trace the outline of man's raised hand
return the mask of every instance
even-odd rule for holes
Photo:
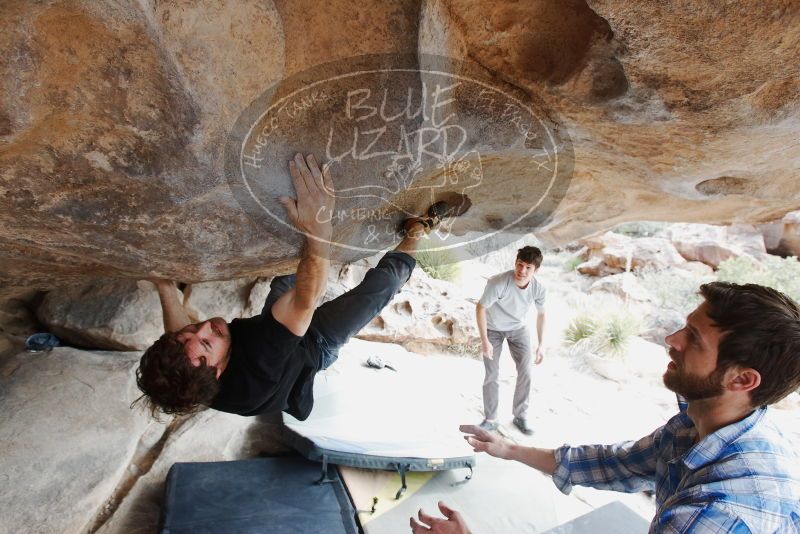
[[[314,155],[310,154],[304,158],[299,152],[289,164],[289,170],[296,194],[296,198],[282,197],[279,200],[286,210],[288,218],[293,225],[309,237],[324,241],[329,242],[332,236],[332,216],[336,198],[332,194],[333,189],[330,170],[326,164],[321,171]]]
[[[427,514],[421,509],[418,511],[419,522],[412,517],[410,519],[410,525],[413,534],[422,534],[428,532],[435,534],[471,534],[460,513],[447,507],[441,500],[438,504],[440,511],[445,517],[445,519],[433,517]]]
[[[460,425],[459,430],[467,435],[464,437],[475,452],[485,452],[490,455],[502,459],[510,459],[512,445],[497,435],[486,431],[475,425]]]

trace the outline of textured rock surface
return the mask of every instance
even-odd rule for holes
[[[8,335],[26,337],[37,330],[37,322],[34,311],[35,305],[41,298],[38,291],[17,291],[9,292],[9,298],[5,301],[0,296],[0,333],[4,333]]]
[[[785,214],[781,221],[758,226],[761,232],[762,232],[767,250],[771,253],[787,256],[791,256],[800,257],[800,211],[796,211]]]
[[[379,315],[356,335],[359,339],[400,344],[410,350],[421,353],[444,350],[455,345],[477,345],[479,338],[475,324],[474,305],[457,284],[431,278],[421,268],[416,268],[408,282]],[[379,258],[372,257],[361,261],[335,269],[329,278],[326,300],[339,295],[359,283],[370,266],[375,264]]]
[[[580,252],[581,257],[585,262],[577,266],[577,270],[582,274],[601,276],[646,268],[659,270],[683,265],[687,262],[678,252],[673,244],[667,239],[656,237],[650,237],[634,239],[624,235],[611,232],[590,237],[579,241],[583,247]]]
[[[184,305],[191,317],[200,320],[218,316],[230,321],[236,318],[247,317],[244,312],[248,305],[249,296],[254,285],[254,281],[246,279],[237,279],[232,281],[198,283],[187,286],[184,290]]]
[[[12,339],[4,335],[0,335],[0,358],[6,353],[11,351],[14,347],[14,343]]]
[[[185,419],[153,421],[139,409],[132,410],[128,405],[139,395],[133,372],[138,362],[138,353],[87,352],[69,348],[58,348],[49,353],[33,354],[23,352],[0,360],[0,438],[4,447],[0,467],[4,480],[0,488],[0,524],[9,532],[35,532],[49,533],[94,531],[102,525],[102,532],[152,532],[157,525],[166,473],[174,461],[212,461],[253,457],[262,452],[274,454],[286,450],[275,441],[276,426],[267,419],[248,418],[212,411]]]
[[[643,288],[634,275],[630,271],[616,274],[603,277],[592,284],[589,289],[589,293],[603,292],[618,296],[625,301],[631,300],[636,301],[649,301],[651,297],[645,288]]]
[[[253,283],[253,284],[247,299],[247,303],[242,313],[242,317],[250,317],[259,314],[263,309],[265,302],[270,290],[270,283],[273,278],[260,278]]]
[[[650,322],[649,327],[642,335],[643,338],[654,343],[664,346],[664,341],[665,337],[672,334],[684,326],[686,320],[684,314],[670,309],[661,309],[654,313],[649,314]]]
[[[455,284],[430,278],[418,269],[403,289],[384,310],[358,334],[358,338],[367,340],[398,343],[411,350],[422,353],[467,345],[477,346],[479,338],[475,322],[475,312],[474,303],[469,302]]]
[[[751,225],[735,225],[728,227],[708,225],[688,224],[679,224],[671,226],[668,233],[671,241],[686,260],[701,262],[715,268],[723,261],[744,255],[748,255],[758,258],[763,257],[767,254],[763,234]]]
[[[53,287],[80,278],[160,275],[189,282],[276,274],[297,259],[299,241],[264,231],[244,214],[224,183],[223,143],[241,111],[278,80],[323,63],[361,54],[432,52],[471,60],[497,72],[497,81],[539,99],[566,128],[575,150],[575,169],[568,195],[539,235],[561,243],[634,219],[719,223],[772,221],[800,207],[796,177],[800,146],[800,80],[796,69],[800,46],[800,4],[783,0],[749,1],[731,4],[670,1],[641,4],[610,0],[511,3],[458,0],[335,2],[236,1],[124,2],[4,1],[0,34],[0,174],[0,286]],[[469,230],[488,228],[524,207],[526,199],[507,200],[530,177],[530,163],[509,151],[494,153],[470,212],[454,227]],[[343,224],[341,236],[353,240],[367,230]],[[286,138],[277,140],[282,151],[301,149]]]
[[[163,334],[163,320],[158,294],[148,281],[107,281],[52,291],[47,294],[38,309],[37,314],[40,320],[50,331],[69,343],[91,348],[117,350],[137,350],[146,348]]]
[[[714,269],[709,265],[705,263],[697,261],[688,261],[682,265],[681,263],[680,270],[687,271],[699,276],[706,276],[714,274]]]
[[[165,480],[169,470],[175,462],[204,462],[232,460],[255,457],[262,453],[270,455],[291,452],[274,440],[280,431],[280,417],[274,418],[275,423],[269,423],[263,418],[245,417],[209,410],[197,415],[174,427],[165,440],[155,460],[143,455],[138,463],[144,467],[129,470],[143,475],[137,479],[130,492],[124,495],[114,513],[106,518],[98,532],[102,534],[148,534],[156,531],[163,504]]]
[[[0,374],[0,440],[3,444],[0,466],[3,482],[0,486],[0,523],[7,532],[82,532],[88,527],[119,480],[124,477],[127,465],[148,422],[143,415],[128,408],[137,395],[133,372],[137,359],[135,354],[117,353],[96,354],[65,348],[58,348],[49,353],[21,353],[2,362],[5,371]]]

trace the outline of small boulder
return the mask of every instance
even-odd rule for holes
[[[651,299],[649,292],[643,287],[632,273],[626,272],[604,277],[594,282],[589,289],[589,293],[603,292],[618,296],[626,301],[633,300],[643,302],[647,301]]]
[[[777,249],[785,255],[800,257],[800,211],[789,212],[782,220],[783,230]]]
[[[184,291],[184,305],[191,318],[198,321],[213,317],[221,317],[229,322],[234,319],[244,317],[244,311],[248,304],[248,300],[254,283],[252,279],[243,278],[226,281],[217,281],[197,283],[187,286]]]
[[[259,278],[252,286],[247,299],[247,303],[242,313],[242,317],[251,317],[260,314],[263,308],[271,288],[270,285],[272,278]]]
[[[163,334],[163,320],[158,294],[150,282],[127,280],[115,280],[96,283],[84,286],[62,288],[48,292],[37,310],[37,316],[47,329],[67,343],[99,349],[120,350],[144,350]]]
[[[627,243],[605,247],[602,252],[604,263],[610,267],[622,270],[636,270],[646,268],[652,268],[658,270],[683,265],[685,261],[678,252],[671,242],[663,238],[649,237],[645,238],[632,239]]]
[[[586,261],[576,268],[580,273],[595,276],[602,276],[645,268],[650,268],[658,270],[670,267],[679,266],[685,262],[673,245],[666,239],[657,237],[633,238],[612,232],[607,233],[583,239],[579,242],[584,248],[582,252]]]
[[[601,277],[619,273],[621,270],[609,268],[604,262],[602,258],[598,256],[589,259],[578,265],[576,269],[580,274],[597,277]]]
[[[670,239],[682,256],[688,261],[699,261],[716,269],[722,261],[744,255],[756,257],[763,257],[766,253],[764,239],[760,231],[751,225],[717,226],[713,225],[680,223],[672,225],[669,230]]]
[[[581,253],[591,255],[592,252],[600,250],[610,246],[621,246],[629,243],[633,240],[625,235],[609,231],[604,233],[591,236],[579,240],[579,245],[586,248],[586,250],[581,249]]]

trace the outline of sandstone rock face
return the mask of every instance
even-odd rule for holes
[[[277,104],[295,87],[312,87],[334,62],[365,54],[409,57],[419,67],[442,66],[423,54],[438,54],[493,71],[494,84],[510,95],[527,95],[535,104],[541,132],[554,135],[552,147],[505,143],[490,144],[505,127],[527,128],[518,114],[487,105],[484,113],[473,112],[477,92],[457,89],[440,110],[460,115],[471,136],[463,151],[440,165],[400,165],[427,187],[414,190],[388,188],[384,168],[355,147],[338,180],[364,176],[378,192],[341,202],[348,210],[360,209],[390,227],[410,211],[420,211],[438,194],[466,194],[472,207],[452,225],[453,235],[502,228],[510,221],[552,243],[564,243],[631,220],[766,223],[800,207],[796,182],[800,104],[800,80],[795,69],[800,51],[800,4],[778,0],[732,4],[704,3],[691,6],[671,0],[643,5],[615,0],[510,3],[469,0],[371,0],[356,7],[342,0],[324,3],[267,0],[179,2],[12,1],[4,2],[0,35],[0,151],[0,285],[45,289],[93,278],[162,276],[187,282],[256,277],[285,271],[297,258],[303,238],[282,224],[263,225],[245,208],[228,181],[225,160],[226,139],[251,102]],[[267,176],[286,190],[288,181],[279,163],[296,150],[325,152],[330,130],[335,144],[352,140],[352,130],[330,119],[343,109],[313,101],[321,92],[283,108],[292,114],[262,145],[272,167]],[[523,153],[535,148],[566,159],[557,183],[570,185],[566,197],[550,196],[528,217],[532,202],[528,192],[542,167]],[[371,222],[343,217],[334,222],[341,260],[368,256],[393,241],[387,232],[366,251]],[[435,79],[428,70],[412,79],[417,86]],[[465,178],[477,179],[469,192],[463,188]],[[364,87],[378,94],[384,87],[377,83]],[[467,156],[480,148],[481,158]]]
[[[702,262],[714,268],[718,267],[722,261],[744,255],[749,255],[755,257],[763,257],[767,253],[762,233],[751,225],[734,225],[729,227],[697,224],[678,224],[670,227],[668,236],[679,252],[686,260]]]
[[[458,346],[477,346],[479,339],[475,319],[474,303],[469,302],[461,293],[455,284],[433,279],[417,269],[403,289],[383,311],[357,335],[358,338],[373,341],[398,343],[409,349],[423,354],[435,349],[444,350]]]
[[[162,311],[157,293],[151,284],[145,281],[112,281],[107,283],[97,283],[48,292],[37,311],[39,318],[46,327],[67,342],[94,349],[129,350],[143,350],[164,333]],[[178,299],[182,301],[191,320],[198,321],[219,316],[229,322],[233,319],[255,315],[261,312],[269,290],[269,279],[263,280],[236,279],[222,282],[207,282],[187,285],[183,292],[178,290]]]
[[[184,291],[184,305],[191,318],[199,321],[218,316],[229,322],[236,318],[247,317],[244,312],[248,305],[251,290],[254,286],[254,281],[247,279],[237,279],[232,281],[197,283],[186,287]]]
[[[786,214],[781,221],[763,225],[759,225],[759,230],[763,235],[766,247],[769,252],[784,256],[791,256],[800,257],[800,211],[795,211]]]
[[[106,533],[152,532],[156,529],[163,500],[163,486],[167,471],[175,461],[216,461],[254,457],[260,453],[275,454],[287,451],[276,439],[280,419],[242,417],[209,410],[191,417],[154,421],[142,410],[128,407],[139,395],[134,376],[139,353],[96,353],[61,347],[47,353],[21,353],[5,358],[0,365],[0,432],[4,450],[0,458],[0,472],[5,475],[0,490],[0,524],[11,533],[33,531],[47,533],[99,531]]]
[[[251,317],[262,312],[265,302],[270,290],[270,286],[271,278],[260,278],[253,283],[248,296],[246,305],[242,313],[242,317]]]
[[[0,335],[0,357],[11,351],[14,347],[12,340],[6,336]]]
[[[154,461],[145,454],[135,457],[129,470],[134,474],[141,474],[130,492],[126,494],[112,515],[99,517],[105,520],[98,532],[102,534],[144,534],[156,531],[164,500],[164,489],[167,473],[175,462],[204,462],[234,460],[255,457],[262,453],[273,455],[291,452],[288,448],[280,446],[275,440],[280,432],[280,416],[275,416],[275,424],[267,423],[263,417],[243,417],[226,413],[207,410],[173,426]],[[165,435],[159,432],[158,437]]]
[[[397,343],[409,349],[423,354],[435,350],[441,351],[454,346],[476,346],[479,339],[474,317],[474,303],[468,300],[458,285],[445,281],[433,279],[417,267],[408,282],[383,311],[355,336],[363,340]],[[353,287],[362,280],[368,268],[375,264],[379,258],[373,257],[333,270],[329,279],[326,301]]]
[[[32,310],[35,309],[34,304],[39,298],[38,292],[34,291],[22,291],[18,292],[10,292],[10,297],[6,300],[0,299],[0,333],[4,333],[8,335],[26,337],[37,330],[37,323],[35,315]]]
[[[95,354],[62,347],[47,353],[21,353],[12,357],[14,365],[10,374],[0,373],[0,440],[3,444],[0,467],[4,480],[0,488],[0,524],[10,532],[36,531],[49,533],[86,531],[119,480],[125,476],[127,465],[149,421],[144,415],[129,408],[129,403],[138,396],[133,375],[137,359],[136,355],[121,353]]]
[[[589,276],[601,277],[613,274],[619,271],[610,271],[606,266],[601,257],[594,257],[590,258],[577,266],[576,268],[579,273]]]
[[[589,289],[589,293],[602,292],[613,294],[621,298],[625,301],[649,301],[651,298],[646,289],[642,287],[634,275],[628,272],[625,272],[604,277],[598,280],[591,285]]]
[[[577,270],[582,274],[601,276],[646,268],[658,270],[683,265],[686,261],[668,239],[653,237],[633,239],[627,236],[611,232],[603,234],[581,240],[580,244],[584,247],[581,251],[581,257],[586,260],[583,264],[578,265]]]
[[[37,311],[39,319],[49,330],[67,342],[86,347],[115,350],[140,350],[146,348],[164,333],[161,308],[157,292],[149,282],[119,281],[109,281],[52,291],[47,294]]]

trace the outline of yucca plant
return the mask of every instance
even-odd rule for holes
[[[421,250],[416,255],[417,263],[421,269],[433,278],[452,282],[456,282],[460,279],[461,271],[457,257],[449,250]]]
[[[573,318],[564,333],[564,343],[570,347],[570,353],[574,355],[586,352],[617,358],[623,357],[626,353],[629,344],[632,337],[640,334],[643,330],[643,324],[631,311],[625,309],[601,317],[589,312],[581,312]]]
[[[641,333],[643,329],[641,321],[631,313],[627,311],[622,311],[609,316],[607,321],[599,333],[602,337],[602,341],[601,345],[603,352],[612,357],[621,358],[626,354],[628,346],[632,337]]]
[[[566,329],[564,333],[565,342],[569,345],[573,345],[581,341],[589,338],[595,335],[601,325],[598,319],[588,313],[580,313],[575,316]]]

